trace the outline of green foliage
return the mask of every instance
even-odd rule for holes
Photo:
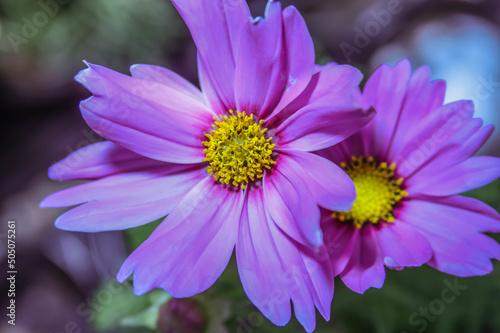
[[[53,1],[47,6],[48,1],[4,0],[0,5],[0,19],[2,26],[0,42],[0,51],[9,57],[0,66],[9,66],[10,62],[22,60],[23,67],[38,64],[47,66],[56,73],[75,72],[83,66],[82,59],[110,67],[119,71],[126,71],[131,64],[136,63],[162,64],[168,56],[178,51],[179,40],[189,35],[187,29],[169,1],[154,0],[134,1],[110,0],[73,0],[61,2],[65,4]]]
[[[130,251],[131,252],[136,249],[139,245],[143,243],[156,228],[164,219],[164,217],[159,219],[152,222],[135,228],[127,229],[125,232],[126,242]]]
[[[139,296],[135,295],[130,284],[126,283],[120,285],[114,279],[97,290],[94,296],[91,306],[94,311],[93,323],[94,327],[97,331],[101,331],[119,328],[140,328],[139,332],[145,332],[145,329],[155,330],[158,317],[158,308],[171,297],[166,292],[159,290],[155,290],[145,295]]]

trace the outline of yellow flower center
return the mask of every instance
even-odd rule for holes
[[[333,212],[332,217],[336,219],[354,224],[357,228],[361,228],[365,223],[370,223],[377,224],[382,221],[394,223],[394,217],[393,212],[394,208],[403,197],[409,194],[401,188],[403,178],[396,179],[395,172],[395,164],[393,163],[389,166],[384,162],[379,164],[374,161],[373,157],[368,157],[362,156],[358,158],[353,156],[350,164],[341,163],[341,167],[346,171],[352,179],[356,187],[357,197],[350,212]]]
[[[230,110],[230,116],[224,115],[220,115],[221,121],[214,117],[214,121],[213,128],[209,134],[204,133],[208,140],[201,143],[206,147],[203,151],[206,157],[202,160],[210,163],[207,169],[208,173],[215,179],[225,184],[231,184],[245,189],[249,181],[253,181],[263,177],[264,168],[270,169],[272,165],[276,163],[272,158],[273,149],[276,145],[270,143],[272,138],[266,138],[265,135],[267,128],[262,128],[262,119],[258,123],[254,121],[253,114],[247,115],[243,112],[237,111],[236,115]]]

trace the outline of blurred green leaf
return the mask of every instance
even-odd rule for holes
[[[169,294],[162,290],[156,290],[150,291],[147,295],[149,299],[150,303],[149,307],[138,313],[124,318],[119,321],[120,326],[127,327],[144,327],[148,328],[152,330],[156,330],[158,321],[159,311],[160,307],[172,297]]]
[[[164,219],[164,216],[162,218],[141,226],[135,228],[127,229],[125,232],[126,242],[130,252],[133,252],[139,245],[143,243],[156,228]]]

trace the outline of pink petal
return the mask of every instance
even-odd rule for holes
[[[332,211],[349,211],[356,197],[356,191],[353,183],[351,179],[342,168],[326,159],[314,154],[297,151],[288,151],[283,154],[283,158],[280,161],[280,168],[288,168],[301,177],[308,188],[314,200],[321,206]]]
[[[211,106],[212,109],[217,115],[224,114],[229,110],[236,108],[234,101],[226,101],[229,106],[224,105],[220,98],[212,81],[209,76],[208,70],[198,51],[197,55],[199,79],[201,88],[202,89],[205,101],[206,104]]]
[[[290,158],[285,155],[281,155],[278,161],[278,168],[271,173],[266,173],[263,184],[266,206],[272,219],[284,232],[297,241],[303,243],[318,246],[322,244],[322,234],[319,224],[320,214],[318,206],[304,181],[301,174],[295,173],[293,169],[288,167],[286,162],[282,162]]]
[[[453,196],[443,197],[432,197],[422,196],[418,198],[418,200],[427,201],[429,206],[434,202],[436,208],[454,216],[460,215],[462,217],[455,222],[460,223],[470,227],[476,232],[500,232],[500,214],[495,209],[476,199],[457,195]]]
[[[203,147],[201,143],[204,139],[203,132],[207,130],[212,122],[213,113],[200,101],[192,97],[191,92],[184,92],[181,86],[170,87],[151,81],[129,77],[99,66],[89,64],[89,68],[82,71],[76,76],[76,80],[81,83],[95,95],[84,101],[80,105],[83,116],[89,125],[100,135],[130,150],[147,157],[169,162],[182,163],[199,163],[203,157]]]
[[[347,287],[356,292],[361,294],[371,287],[378,288],[382,288],[385,278],[385,271],[383,257],[376,235],[377,231],[373,228],[369,226],[368,228],[359,229],[353,232],[358,233],[358,238],[350,257],[349,261],[340,275],[341,278]]]
[[[467,159],[465,161],[445,170],[435,170],[432,175],[427,172],[427,177],[417,176],[410,178],[407,184],[409,193],[416,193],[439,196],[444,196],[456,194],[468,191],[485,185],[495,180],[500,177],[500,158],[488,156],[476,156]]]
[[[294,6],[289,6],[283,10],[283,49],[286,56],[286,71],[284,71],[288,76],[280,102],[269,116],[268,119],[271,118],[278,113],[299,95],[305,89],[309,82],[314,71],[315,54],[313,42],[304,20],[298,11]]]
[[[247,204],[243,211],[236,249],[236,256],[240,278],[244,289],[248,297],[252,302],[270,321],[279,326],[284,326],[291,319],[290,296],[287,286],[282,281],[285,273],[270,230],[273,222],[268,220],[264,204],[263,194],[259,188],[248,192]]]
[[[392,142],[391,149],[388,155],[388,159],[392,159],[404,146],[408,139],[412,138],[411,134],[420,127],[417,124],[430,115],[438,108],[443,105],[446,88],[446,83],[443,81],[430,81],[431,76],[429,67],[423,66],[415,71],[410,80],[398,122],[396,131]]]
[[[238,50],[244,25],[250,20],[251,15],[245,0],[200,1],[196,0],[173,0],[172,2],[179,12],[190,31],[199,53],[199,59],[203,64],[202,86],[205,90],[208,85],[213,86],[208,91],[215,91],[221,104],[225,106],[227,110],[234,108],[234,95],[233,91],[234,83],[235,57]],[[214,94],[208,97],[212,106],[220,104],[213,100]]]
[[[385,258],[384,261],[392,263],[391,268],[407,267],[412,266],[421,266],[431,259],[433,253],[430,245],[426,238],[403,221],[396,219],[394,223],[382,227],[377,233],[381,249]]]
[[[363,129],[363,134],[370,138],[370,152],[377,158],[384,159],[390,146],[392,139],[397,128],[397,123],[402,107],[403,102],[406,95],[411,73],[411,64],[407,58],[392,68],[388,65],[384,64],[377,69],[368,80],[363,90],[362,99],[362,105],[366,108],[373,106],[377,113],[372,122]]]
[[[158,66],[141,64],[137,64],[130,67],[130,71],[133,77],[140,79],[145,80],[153,81],[165,86],[174,88],[178,88],[180,92],[187,94],[189,93],[192,97],[203,103],[204,99],[202,92],[198,88],[188,81],[179,75],[172,71],[168,69]]]
[[[332,262],[333,272],[335,276],[339,275],[344,269],[349,261],[355,246],[357,246],[359,236],[358,229],[354,228],[350,225],[333,220],[329,215],[322,220],[322,226],[324,233],[324,242],[331,261]]]
[[[72,153],[62,160],[53,165],[49,169],[48,174],[51,179],[61,181],[66,180],[89,179],[96,179],[115,174],[134,171],[144,171],[161,167],[170,167],[167,163],[147,158],[119,146],[109,141],[105,141],[86,146]]]
[[[286,56],[282,50],[282,18],[280,1],[268,2],[265,19],[257,19],[253,21],[247,21],[243,31],[243,38],[245,42],[240,44],[236,60],[235,81],[235,97],[238,110],[257,115],[259,119],[263,118],[272,111],[279,101],[285,86],[287,77],[282,76],[286,65],[284,57]]]
[[[200,168],[189,170],[181,170],[174,168],[163,167],[150,173],[129,173],[111,176],[88,183],[72,187],[55,193],[44,199],[40,205],[44,207],[59,207],[81,205],[68,211],[59,217],[55,223],[58,228],[66,230],[92,232],[127,229],[151,222],[168,214],[182,199],[188,193],[190,189],[206,177],[206,171]]]
[[[477,123],[472,119],[474,107],[471,101],[459,101],[447,104],[436,110],[418,124],[418,130],[413,131],[405,141],[406,143],[404,147],[393,160],[398,165],[398,174],[405,178],[409,178],[413,174],[430,163],[441,155],[452,156],[461,148],[460,146],[463,142],[461,133],[465,130],[472,134],[477,127]],[[452,161],[456,163],[456,154]]]
[[[232,253],[236,240],[243,201],[243,195],[241,191],[231,192],[213,182],[209,176],[192,189],[182,201],[160,225],[144,243],[129,256],[118,273],[118,278],[121,282],[134,271],[134,291],[138,294],[142,294],[156,287],[162,288],[175,297],[188,297],[204,291],[214,283],[226,267]]]
[[[277,127],[276,135],[279,139],[278,147],[286,149],[309,151],[319,150],[328,147],[345,139],[363,127],[374,115],[373,110],[363,110],[355,106],[354,95],[362,75],[355,69],[349,66],[328,65],[323,67],[321,71],[313,76],[309,85],[299,97],[285,108],[279,117],[292,115]]]
[[[423,235],[427,238],[433,250],[434,256],[428,264],[444,272],[463,277],[468,276],[483,275],[489,273],[494,269],[490,259],[493,258],[500,259],[500,246],[497,242],[485,235],[478,232],[474,220],[469,220],[463,211],[436,203],[419,200],[411,200],[406,202],[404,207],[398,210],[398,215],[400,219],[410,224]]]
[[[275,324],[281,326],[286,324],[290,318],[290,299],[293,303],[296,317],[309,333],[315,329],[315,305],[324,316],[329,318],[329,310],[333,294],[333,276],[331,266],[326,256],[321,256],[322,260],[318,260],[319,254],[294,242],[281,231],[272,221],[266,212],[263,201],[263,194],[259,188],[248,192],[248,205],[244,212],[236,250],[238,267],[243,286],[250,300]]]

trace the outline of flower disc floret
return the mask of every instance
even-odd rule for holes
[[[360,229],[366,223],[370,223],[377,224],[382,221],[390,222],[394,222],[393,210],[403,197],[409,194],[401,188],[403,182],[403,178],[397,178],[394,171],[396,166],[393,162],[389,167],[386,162],[379,163],[375,162],[374,158],[365,156],[357,157],[352,156],[351,164],[341,163],[341,167],[349,174],[355,184],[357,197],[350,212],[335,212],[331,216],[342,221],[350,222]]]
[[[270,143],[272,137],[266,138],[265,134],[268,128],[262,128],[263,121],[255,122],[253,114],[247,115],[243,112],[237,111],[236,116],[231,109],[228,115],[220,115],[220,121],[214,116],[213,130],[209,133],[204,133],[208,140],[201,143],[206,147],[203,151],[206,157],[202,160],[209,162],[207,169],[208,173],[215,179],[225,184],[231,184],[245,189],[249,182],[263,177],[264,169],[270,169],[272,165],[276,163],[272,158],[273,150],[275,145]]]

